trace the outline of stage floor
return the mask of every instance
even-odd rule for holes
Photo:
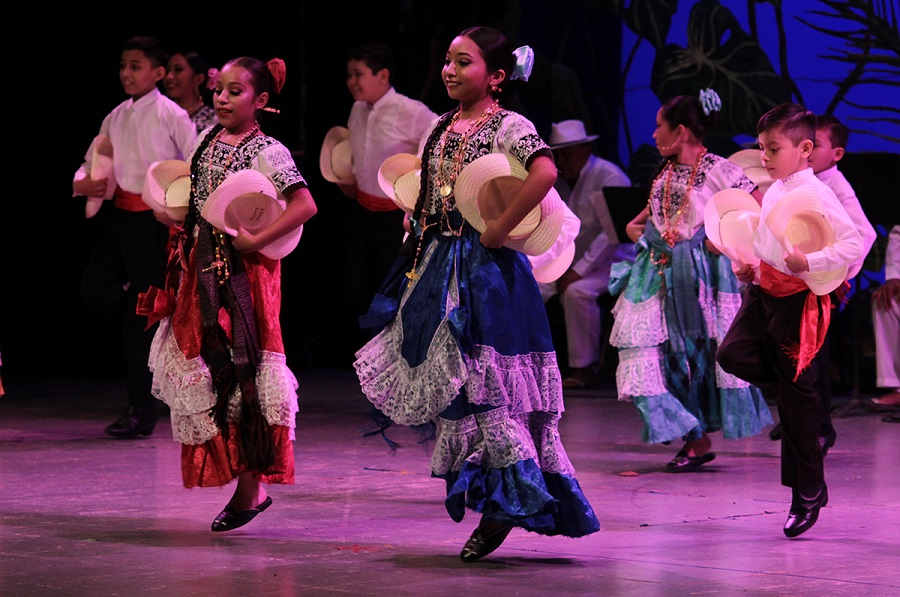
[[[834,421],[839,437],[825,460],[829,499],[815,527],[795,540],[782,534],[791,492],[779,484],[780,444],[763,435],[743,440],[722,440],[720,432],[712,435],[717,458],[694,473],[670,474],[661,471],[681,445],[646,445],[640,441],[641,421],[632,404],[617,401],[612,385],[569,393],[560,431],[580,484],[600,519],[602,531],[585,538],[544,537],[517,529],[495,553],[477,563],[463,564],[457,554],[479,519],[470,511],[462,523],[454,523],[443,508],[444,482],[429,476],[431,444],[419,444],[419,436],[408,428],[391,428],[387,433],[402,446],[393,453],[380,436],[363,437],[375,428],[352,370],[300,371],[296,485],[268,487],[274,504],[245,527],[226,533],[211,533],[209,524],[230,498],[234,487],[187,490],[180,484],[180,445],[172,440],[168,419],[163,417],[152,436],[133,440],[110,440],[101,431],[124,410],[123,384],[108,380],[4,379],[8,393],[0,401],[0,594],[20,597],[56,595],[197,596],[304,595],[440,596],[575,595],[634,596],[706,595],[863,596],[900,595],[900,427],[857,407]],[[836,407],[849,399],[835,396]]]

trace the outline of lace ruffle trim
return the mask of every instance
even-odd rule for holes
[[[218,434],[219,430],[208,414],[216,401],[209,370],[200,358],[187,359],[180,350],[170,329],[170,321],[166,319],[161,322],[151,348],[150,368],[153,373],[152,394],[169,406],[173,437],[178,442],[191,445],[202,444]],[[287,366],[285,354],[264,351],[260,355],[256,383],[261,409],[269,424],[286,426],[290,429],[290,440],[295,440],[296,415],[298,411],[297,397],[298,381]],[[241,394],[238,389],[229,399],[229,421],[237,420],[240,407]]]
[[[614,322],[609,341],[611,345],[621,349],[658,346],[667,340],[668,336],[663,309],[662,294],[657,294],[645,301],[638,303],[633,303],[627,300],[624,295],[620,296],[613,310]]]
[[[498,408],[487,412],[471,415],[457,421],[439,419],[436,444],[431,463],[433,473],[438,476],[444,475],[450,471],[460,471],[467,462],[484,468],[501,469],[528,459],[535,459],[544,473],[556,473],[573,476],[575,472],[562,444],[558,429],[559,414],[550,412],[536,412],[511,415],[506,408]]]

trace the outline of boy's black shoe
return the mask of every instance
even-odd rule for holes
[[[791,538],[796,537],[810,529],[816,522],[821,508],[827,505],[828,499],[827,487],[824,482],[819,487],[803,490],[793,490],[793,499],[787,520],[784,527],[784,534]]]

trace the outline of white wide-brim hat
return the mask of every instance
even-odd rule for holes
[[[274,185],[270,179],[258,171],[247,168],[231,174],[209,195],[201,210],[201,216],[217,228],[232,236],[237,236],[239,225],[254,235],[270,225],[279,217],[286,207],[285,201],[281,199]],[[302,225],[258,250],[260,253],[272,259],[281,259],[290,253],[298,245],[302,232]]]
[[[163,160],[165,161],[154,162],[148,169],[142,193],[142,200],[155,211],[161,211],[167,214],[173,219],[179,221],[183,220],[187,213],[190,200],[190,164],[183,160]]]
[[[353,163],[350,142],[350,132],[348,128],[340,126],[334,126],[326,134],[320,152],[320,169],[324,178],[330,182],[350,184],[355,182],[355,177],[352,170]]]
[[[758,149],[743,149],[729,156],[728,160],[741,167],[744,173],[752,182],[756,184],[760,192],[764,194],[774,181],[762,165],[761,158],[761,151]]]
[[[386,195],[399,207],[408,214],[412,215],[419,195],[420,187],[421,160],[418,156],[407,153],[400,153],[387,158],[378,169],[377,178],[379,186]]]
[[[91,165],[90,176],[91,180],[108,179],[106,194],[102,197],[88,197],[85,206],[85,218],[91,218],[97,213],[105,200],[109,200],[113,198],[117,184],[116,182],[113,161],[113,147],[111,141],[106,135],[100,134],[95,137],[90,147],[91,156]]]
[[[543,254],[534,256],[529,254],[528,258],[532,265],[532,272],[536,281],[540,283],[552,283],[559,279],[571,266],[574,260],[576,249],[575,240],[580,231],[581,224],[580,220],[565,203],[563,203],[564,211],[563,221],[559,235],[551,248]]]
[[[593,142],[594,140],[598,139],[599,135],[587,135],[584,123],[580,120],[573,119],[551,124],[551,133],[548,140],[548,145],[553,149],[557,149],[569,146]]]
[[[788,192],[776,203],[766,217],[766,225],[787,253],[791,253],[795,247],[805,254],[814,253],[834,244],[836,236],[832,223],[828,218],[823,202],[814,190],[806,188],[800,188]],[[798,275],[816,295],[825,295],[839,287],[846,278],[849,265],[845,263],[835,269],[821,272],[803,272]]]
[[[516,160],[503,153],[492,153],[476,159],[462,169],[455,184],[456,204],[462,216],[480,233],[487,228],[486,220],[496,219],[509,205],[522,185],[528,171]],[[505,246],[529,255],[538,255],[547,251],[556,240],[562,227],[564,203],[552,186],[542,201],[511,230]]]
[[[706,204],[704,215],[705,234],[712,244],[733,261],[754,266],[759,265],[760,261],[753,248],[753,237],[759,222],[760,206],[750,194],[740,189],[728,188],[715,193]]]

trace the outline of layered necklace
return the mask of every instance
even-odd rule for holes
[[[426,229],[440,224],[443,229],[458,237],[462,234],[463,224],[456,231],[451,226],[449,215],[453,207],[452,203],[455,197],[454,192],[455,183],[462,169],[469,138],[480,130],[490,118],[500,110],[499,103],[494,99],[478,117],[470,122],[462,134],[458,144],[451,158],[453,164],[449,169],[445,168],[446,152],[449,137],[454,126],[459,122],[461,110],[456,112],[443,132],[439,144],[438,155],[439,159],[434,183],[439,190],[441,201],[441,216],[440,221],[425,225],[420,235],[412,269],[405,274],[408,279],[415,280],[419,277],[416,270]]]
[[[676,167],[676,159],[671,160],[657,178],[654,184],[665,176],[665,181],[662,188],[660,204],[661,210],[661,219],[664,227],[660,235],[669,247],[674,247],[679,238],[678,228],[689,205],[690,195],[694,185],[701,161],[708,151],[705,147],[701,147],[692,168],[683,199],[677,206],[673,205],[671,188],[673,174]]]
[[[229,168],[232,164],[237,153],[260,129],[259,123],[255,122],[252,128],[244,134],[235,145],[231,146],[231,150],[224,163],[220,174],[215,177],[212,165],[212,158],[215,154],[216,146],[225,132],[225,128],[220,129],[210,144],[211,150],[208,166],[208,180],[209,186],[208,191],[210,194],[213,190],[225,177]]]
[[[207,165],[208,181],[208,193],[212,193],[213,189],[224,180],[237,152],[260,130],[260,124],[256,121],[251,129],[247,131],[231,149],[223,165],[221,173],[217,176],[213,175],[212,158],[214,156],[217,144],[225,132],[225,128],[220,129],[210,143],[211,151]],[[228,241],[227,234],[213,226],[212,231],[215,240],[214,259],[207,267],[201,270],[203,272],[215,270],[216,278],[218,285],[224,285],[230,277],[231,269],[226,248]]]
[[[445,207],[449,203],[449,199],[453,196],[455,182],[461,170],[469,137],[480,129],[494,114],[500,110],[499,103],[495,100],[474,120],[470,122],[463,134],[452,158],[453,164],[446,179],[444,178],[445,170],[444,165],[447,142],[453,128],[458,122],[460,118],[461,111],[456,112],[442,135],[440,142],[439,154],[440,162],[435,182],[439,189]]]

